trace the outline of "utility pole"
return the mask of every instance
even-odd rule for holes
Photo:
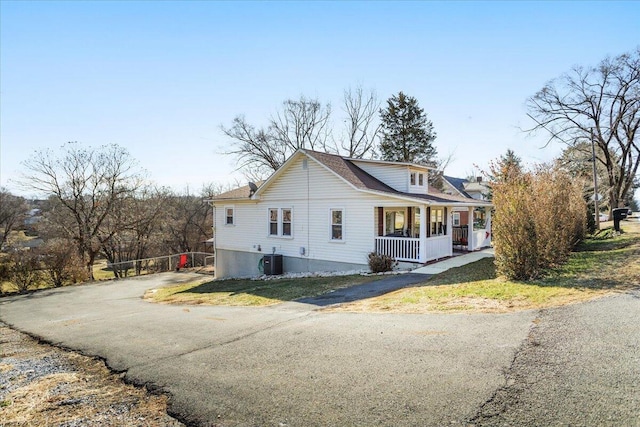
[[[595,204],[594,208],[596,229],[597,231],[600,230],[599,207],[598,201],[599,197],[598,191],[597,174],[596,163],[595,148],[593,130],[591,127],[590,132],[590,136],[592,152],[593,173],[594,187],[594,204]]]

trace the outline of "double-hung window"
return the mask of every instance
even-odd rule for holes
[[[331,241],[344,241],[344,209],[330,209],[330,233]]]
[[[235,224],[234,219],[234,207],[230,206],[224,207],[225,211],[225,225],[233,225]]]
[[[444,235],[445,233],[444,212],[444,208],[431,208],[431,218],[430,222],[431,228],[431,236],[435,236]]]
[[[461,219],[460,212],[454,212],[453,215],[453,226],[460,226],[461,222]]]
[[[268,211],[268,221],[269,236],[278,237],[292,237],[292,208],[270,208]]]
[[[292,234],[292,210],[290,209],[281,209],[282,219],[282,236],[291,236]]]

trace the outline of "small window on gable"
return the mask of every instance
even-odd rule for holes
[[[410,175],[410,185],[416,185],[416,174],[415,172],[411,172]]]
[[[419,186],[423,186],[424,184],[424,174],[420,173],[418,175],[418,184]]]
[[[344,241],[343,228],[343,209],[330,209],[331,233],[331,241]]]
[[[234,219],[234,207],[225,207],[225,225],[233,225],[235,224]]]

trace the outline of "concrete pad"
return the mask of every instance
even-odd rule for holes
[[[438,274],[453,268],[462,266],[479,260],[483,258],[494,257],[495,253],[493,248],[489,248],[483,250],[453,257],[442,261],[412,270],[412,273],[433,275]]]

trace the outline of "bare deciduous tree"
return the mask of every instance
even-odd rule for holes
[[[61,210],[67,213],[69,220],[60,224],[66,233],[77,245],[77,249],[87,269],[88,276],[93,279],[93,264],[101,249],[101,241],[109,237],[102,234],[104,221],[113,213],[117,204],[127,197],[142,182],[141,173],[135,161],[124,148],[117,145],[109,145],[96,148],[83,146],[77,143],[68,143],[62,147],[59,155],[50,150],[36,151],[32,157],[23,163],[27,172],[24,177],[23,184],[30,189],[52,196]]]
[[[591,131],[601,154],[596,159],[605,167],[609,190],[609,201],[612,208],[619,207],[628,195],[634,184],[640,163],[640,143],[638,139],[640,124],[640,47],[634,52],[603,60],[597,67],[575,67],[568,73],[546,84],[545,87],[527,101],[529,115],[537,123],[529,132],[544,130],[549,134],[548,143],[556,140],[571,146],[576,146],[590,140]]]
[[[172,194],[168,200],[165,209],[162,228],[164,235],[164,244],[170,253],[197,251],[202,250],[205,246],[204,242],[212,235],[212,207],[204,201],[204,197],[194,195],[187,193],[182,194]]]
[[[374,90],[365,93],[362,87],[358,85],[355,89],[349,88],[344,91],[343,107],[347,116],[345,120],[346,128],[346,136],[341,143],[342,150],[348,157],[355,158],[374,157],[377,140],[381,125],[378,119],[378,112],[381,105]]]
[[[237,156],[239,168],[249,172],[251,179],[257,180],[266,177],[281,166],[292,153],[301,148],[323,151],[328,151],[331,132],[329,125],[331,110],[330,104],[323,105],[317,100],[301,96],[299,100],[287,100],[283,102],[282,110],[270,118],[267,128],[258,128],[246,122],[245,116],[237,116],[229,128],[221,126],[222,132],[233,140],[232,147],[224,153]]]
[[[0,188],[0,250],[4,249],[10,233],[20,225],[21,225],[28,208],[23,198],[12,194],[4,188]]]
[[[127,276],[129,266],[120,263],[156,256],[163,255],[161,246],[164,236],[161,226],[165,209],[171,194],[166,190],[153,188],[149,186],[143,186],[122,200],[115,207],[113,212],[105,221],[100,231],[100,239],[102,247],[102,252],[110,263],[114,265],[112,270],[116,278]],[[140,274],[140,263],[135,264],[136,274]]]

